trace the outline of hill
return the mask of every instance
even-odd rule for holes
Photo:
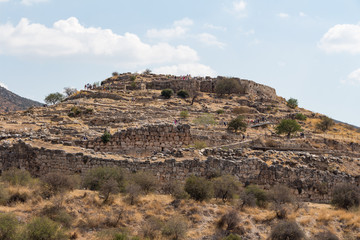
[[[357,239],[360,225],[357,212],[340,211],[329,205],[334,189],[341,183],[349,183],[353,186],[360,186],[360,132],[354,127],[338,122],[322,130],[318,127],[324,116],[299,107],[290,107],[285,99],[277,95],[275,89],[247,79],[219,77],[196,78],[188,76],[125,73],[110,77],[97,86],[76,92],[58,104],[45,107],[37,107],[22,111],[0,114],[0,171],[5,172],[14,168],[26,169],[34,177],[42,177],[41,181],[66,184],[58,179],[42,178],[58,172],[62,176],[74,175],[84,179],[91,169],[107,166],[107,170],[120,168],[127,172],[118,181],[123,181],[120,186],[110,180],[105,190],[112,192],[113,200],[103,204],[105,193],[100,189],[77,190],[52,197],[38,189],[48,185],[37,184],[29,189],[9,187],[9,191],[19,195],[14,197],[15,207],[11,201],[1,211],[16,213],[26,223],[33,217],[43,214],[48,203],[76,218],[74,223],[68,223],[72,232],[76,232],[78,239],[112,239],[113,231],[129,231],[131,235],[145,237],[144,228],[154,216],[163,224],[176,215],[186,219],[191,226],[186,239],[221,239],[231,232],[241,235],[243,239],[267,239],[273,226],[283,218],[298,221],[309,240],[314,238],[319,231],[330,230],[343,239]],[[213,183],[221,176],[234,176],[237,188],[233,201],[225,201],[213,198],[205,202],[177,198],[174,192],[169,191],[169,185],[177,183],[183,188],[184,182],[194,174]],[[261,208],[239,208],[239,203],[249,184],[258,186],[270,194],[278,184],[286,186],[297,201],[290,205],[285,218],[275,202]],[[216,226],[221,216],[234,209],[241,217],[240,225],[230,229],[223,228],[219,237]],[[277,133],[276,128],[285,119],[296,120],[302,130],[289,135]],[[247,126],[244,132],[228,129],[229,123],[240,115]],[[157,237],[149,239],[171,239],[161,233],[161,227],[155,230]],[[156,182],[141,193],[138,185],[155,181]],[[219,84],[234,82],[231,88],[219,90]],[[18,198],[25,192],[29,197],[24,203],[18,203]],[[164,89],[172,89],[165,92],[174,94],[168,98],[162,93]],[[136,204],[128,203],[132,197],[139,197]],[[207,185],[224,187],[230,183]],[[110,233],[110,237],[103,237],[104,232]]]
[[[0,112],[6,112],[24,110],[28,109],[29,107],[42,106],[42,104],[38,102],[25,98],[13,93],[5,88],[4,88],[0,86]]]

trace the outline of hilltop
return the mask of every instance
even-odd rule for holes
[[[215,176],[231,174],[243,185],[256,184],[267,190],[278,184],[286,185],[299,201],[306,202],[318,219],[336,224],[336,231],[342,236],[345,230],[358,228],[358,221],[341,227],[335,218],[335,213],[324,220],[319,218],[327,211],[337,211],[327,205],[330,201],[332,191],[337,184],[347,182],[358,186],[360,182],[360,133],[357,128],[337,121],[323,132],[317,126],[324,116],[299,107],[290,107],[287,100],[277,95],[275,89],[246,79],[222,77],[210,78],[149,74],[122,73],[113,75],[93,87],[78,91],[55,105],[31,108],[24,111],[0,114],[0,162],[2,171],[13,168],[27,169],[33,176],[43,176],[52,172],[60,172],[65,175],[76,174],[83,176],[91,169],[101,166],[119,167],[134,172],[149,171],[161,185],[174,179],[183,182],[190,176],[195,175],[211,179]],[[123,224],[135,233],[139,232],[138,226],[147,218],[143,203],[155,207],[166,206],[165,215],[176,213],[186,215],[196,225],[191,231],[191,239],[201,239],[202,234],[212,235],[215,219],[228,210],[232,205],[222,205],[216,201],[197,206],[194,202],[184,201],[180,208],[173,210],[170,196],[156,195],[142,198],[138,206],[142,210],[124,206],[122,196],[116,200],[116,206],[120,206],[136,215]],[[255,209],[241,214],[248,223],[243,239],[265,239],[271,228],[269,224],[277,221],[273,211]],[[75,211],[74,203],[85,201],[90,206],[85,209],[77,209],[76,216],[81,215],[98,203],[91,191],[79,190],[66,197],[68,211]],[[300,125],[302,130],[289,136],[277,134],[275,128],[284,119],[295,119]],[[303,218],[298,212],[293,212],[292,219],[303,222],[308,236],[315,236],[314,228],[319,223],[312,221],[306,208]],[[247,125],[246,132],[228,130],[228,124],[240,114]],[[237,82],[238,90],[218,94],[218,83],[229,80]],[[174,93],[169,99],[161,95],[164,89],[171,89]],[[91,228],[80,234],[84,239],[93,235]],[[182,89],[190,96],[184,98],[177,95]],[[98,232],[106,226],[101,219],[102,225],[93,231]],[[187,208],[196,208],[191,214]],[[261,214],[258,220],[254,214]],[[110,207],[103,207],[111,212]]]
[[[42,104],[38,102],[25,98],[13,93],[5,88],[0,86],[0,103],[1,101],[0,108],[0,112],[9,112],[14,111],[25,110],[29,108],[30,107],[37,107],[42,106]]]

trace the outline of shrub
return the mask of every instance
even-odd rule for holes
[[[224,227],[226,231],[231,231],[235,229],[236,228],[240,221],[240,219],[238,214],[235,210],[231,210],[231,211],[223,215],[217,223],[217,227],[221,229],[224,229]]]
[[[278,185],[274,186],[269,195],[270,198],[277,204],[293,203],[294,201],[294,196],[289,188],[283,185]]]
[[[214,196],[217,198],[221,198],[225,203],[228,199],[232,199],[234,194],[239,190],[238,185],[238,183],[235,177],[230,175],[224,175],[213,180],[214,192]]]
[[[115,71],[115,72],[112,73],[113,78],[114,77],[119,75],[119,73]]]
[[[171,97],[174,93],[175,92],[171,89],[164,89],[163,91],[162,89],[161,96],[164,97],[166,99],[170,99]]]
[[[343,184],[336,185],[334,188],[332,195],[332,204],[340,208],[347,209],[347,210],[354,207],[358,207],[360,203],[360,192],[359,188],[354,185],[347,183],[341,183]]]
[[[22,239],[29,240],[63,240],[68,239],[64,231],[59,224],[45,217],[39,218],[41,217],[36,217],[28,224],[27,225]]]
[[[24,203],[28,200],[29,196],[28,195],[26,192],[22,193],[18,192],[14,192],[16,193],[11,194],[9,198],[8,199],[7,203],[10,205],[14,203],[15,203],[19,202]]]
[[[265,207],[268,199],[266,192],[258,187],[257,185],[250,185],[245,188],[245,193],[250,195],[251,194],[255,197],[256,201],[256,205],[260,207]]]
[[[72,177],[59,172],[55,172],[53,173],[49,173],[41,177],[42,183],[42,195],[47,198],[59,193],[65,192],[65,191],[74,189],[75,188],[77,183],[76,184],[75,178],[72,178]]]
[[[9,192],[7,188],[5,188],[1,183],[0,186],[0,205],[6,205],[8,203],[9,197]]]
[[[293,109],[295,109],[298,105],[298,100],[293,98],[291,98],[287,100],[287,106]]]
[[[99,168],[94,168],[87,172],[83,180],[82,186],[86,188],[92,190],[100,190],[104,183],[110,179],[114,179],[117,183],[119,187],[120,191],[124,189],[124,184],[125,174],[121,168],[115,167],[97,167]]]
[[[156,188],[158,184],[158,180],[157,179],[153,174],[149,172],[141,171],[142,172],[138,172],[133,175],[132,178],[135,184],[137,184],[145,194],[148,194],[149,192],[153,192]]]
[[[103,204],[104,202],[105,204],[108,200],[110,196],[110,194],[115,194],[120,192],[120,189],[118,184],[116,180],[112,178],[104,182],[100,188],[99,194],[103,196],[104,198]]]
[[[143,74],[151,74],[152,72],[152,70],[148,68],[145,70],[144,70]]]
[[[228,125],[228,130],[237,132],[239,129],[241,132],[245,132],[247,127],[247,125],[242,116],[238,116],[238,117],[230,121],[230,123]]]
[[[142,226],[141,232],[144,237],[150,239],[155,239],[159,234],[163,226],[163,224],[161,220],[153,216],[152,216],[148,218]]]
[[[246,107],[237,107],[233,109],[232,108],[232,113],[236,114],[237,115],[247,113],[249,112],[249,109]]]
[[[194,147],[197,149],[202,149],[207,147],[207,145],[205,141],[201,141],[197,140],[194,142]]]
[[[273,228],[270,235],[270,239],[273,240],[285,240],[289,239],[294,240],[299,240],[304,239],[305,235],[296,222],[288,221],[281,221]]]
[[[82,112],[81,111],[78,107],[75,106],[70,109],[70,113],[67,115],[70,117],[75,117],[79,116]]]
[[[325,116],[321,118],[320,123],[319,121],[316,125],[316,128],[324,132],[330,129],[330,127],[334,125],[334,121],[330,118],[326,116]]]
[[[130,81],[134,82],[136,80],[137,76],[136,75],[132,75],[130,78]]]
[[[68,97],[74,94],[78,91],[76,88],[66,87],[64,88],[64,92],[66,95]]]
[[[111,136],[110,131],[109,133],[106,129],[101,137],[102,142],[105,144],[109,142],[111,138]]]
[[[189,194],[191,198],[197,201],[202,201],[208,199],[210,199],[212,195],[212,187],[211,182],[206,179],[201,177],[191,176],[186,179],[185,187],[185,191]]]
[[[217,81],[215,87],[215,93],[219,94],[220,95],[236,93],[236,94],[243,93],[244,93],[244,89],[242,88],[238,79],[232,78],[224,78],[222,79]]]
[[[216,110],[216,113],[219,114],[219,115],[224,113],[225,111],[223,109],[220,109]]]
[[[244,206],[252,207],[256,206],[256,200],[257,200],[255,196],[252,192],[248,192],[244,191],[240,194],[239,208],[242,209],[243,209]]]
[[[221,240],[241,240],[242,239],[239,235],[235,234],[232,234],[231,232],[231,234]]]
[[[291,134],[294,133],[295,133],[301,130],[301,126],[298,124],[296,120],[288,119],[283,119],[276,127],[275,129],[277,134],[283,134],[283,133],[287,134],[287,137],[290,138]]]
[[[65,227],[69,228],[70,227],[73,220],[73,217],[67,212],[65,208],[60,206],[54,205],[48,205],[43,208],[40,214],[45,217],[47,217],[52,220],[59,223]]]
[[[139,196],[140,196],[141,192],[141,187],[138,185],[134,183],[131,183],[126,186],[126,192],[128,195],[127,200],[129,201],[130,205],[134,205],[137,201]]]
[[[295,119],[302,121],[305,121],[307,118],[304,114],[300,113],[298,113],[295,115]]]
[[[184,238],[188,229],[187,222],[183,217],[177,216],[173,216],[175,217],[170,218],[165,224],[162,230],[162,234],[169,237],[174,240],[176,240]]]
[[[329,231],[324,231],[326,232],[322,232],[316,235],[316,240],[339,240],[339,239],[336,235]]]
[[[15,216],[16,215],[5,213],[0,213],[0,240],[13,240],[17,239],[17,230],[19,223]]]
[[[179,92],[178,90],[177,96],[179,96],[181,98],[188,98],[189,97],[189,93],[185,90],[180,90]]]
[[[183,184],[178,181],[174,180],[171,180],[162,185],[162,191],[166,194],[171,194],[176,199],[185,199],[189,197],[189,195],[185,192]]]
[[[185,110],[186,111],[181,111],[180,113],[180,117],[183,118],[183,119],[188,118],[189,114],[189,112]]]
[[[58,92],[55,93],[52,93],[46,96],[44,101],[48,104],[55,104],[60,102],[64,100],[65,96]]]
[[[216,124],[216,120],[215,122],[214,117],[210,114],[204,114],[200,116],[195,119],[194,122],[195,124],[204,125],[214,125]]]
[[[18,185],[25,186],[29,184],[33,181],[33,179],[28,171],[21,169],[13,168],[9,170],[3,172],[1,178],[3,181],[7,182],[12,185]]]

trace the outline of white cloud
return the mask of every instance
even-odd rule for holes
[[[23,55],[49,57],[70,56],[91,56],[111,61],[112,63],[135,67],[140,65],[171,63],[177,64],[187,62],[197,62],[199,58],[196,51],[189,47],[184,45],[172,46],[167,43],[160,43],[152,45],[144,43],[137,35],[129,33],[122,35],[115,34],[109,29],[104,29],[84,26],[74,17],[64,20],[60,20],[54,23],[51,28],[41,24],[31,23],[27,19],[23,18],[16,26],[9,24],[0,25],[0,54],[13,55],[17,56]]]
[[[8,89],[8,88],[4,83],[0,82],[0,87],[4,87],[2,88]]]
[[[153,70],[154,73],[172,74],[177,75],[185,75],[190,74],[193,76],[210,76],[214,77],[216,76],[216,72],[208,66],[202,64],[196,63],[191,64],[185,63],[187,64],[181,64],[169,66],[160,67]]]
[[[324,35],[319,42],[318,45],[319,48],[329,53],[338,53],[345,52],[353,54],[360,54],[360,24],[357,25],[353,24],[338,24],[329,29]]]
[[[360,83],[360,68],[350,73],[347,77],[347,79],[340,81],[345,84],[355,85],[359,85]]]
[[[222,26],[218,26],[211,24],[206,23],[205,25],[204,23],[204,27],[210,29],[217,30],[226,31],[227,29],[227,28]]]
[[[303,12],[299,12],[299,16],[302,17],[306,17],[307,15]]]
[[[194,24],[192,20],[188,18],[183,18],[185,19],[179,20],[174,22],[171,28],[163,29],[151,29],[147,31],[147,37],[157,39],[166,40],[170,40],[170,39],[183,37],[188,31],[190,26]]]
[[[21,3],[22,4],[30,6],[31,5],[39,3],[48,2],[48,0],[22,0]]]
[[[247,5],[247,3],[245,1],[241,0],[242,1],[237,1],[233,2],[233,8],[236,12],[240,12],[245,10]]]
[[[213,35],[208,33],[201,33],[196,36],[197,40],[209,46],[216,46],[220,48],[224,48],[225,47],[225,43],[223,43],[217,40],[216,36]]]
[[[281,18],[286,18],[290,17],[290,15],[286,13],[280,13],[276,15]]]

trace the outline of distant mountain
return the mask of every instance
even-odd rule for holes
[[[5,112],[21,110],[25,110],[33,106],[42,106],[42,103],[37,102],[26,98],[24,98],[0,86],[0,112]]]

